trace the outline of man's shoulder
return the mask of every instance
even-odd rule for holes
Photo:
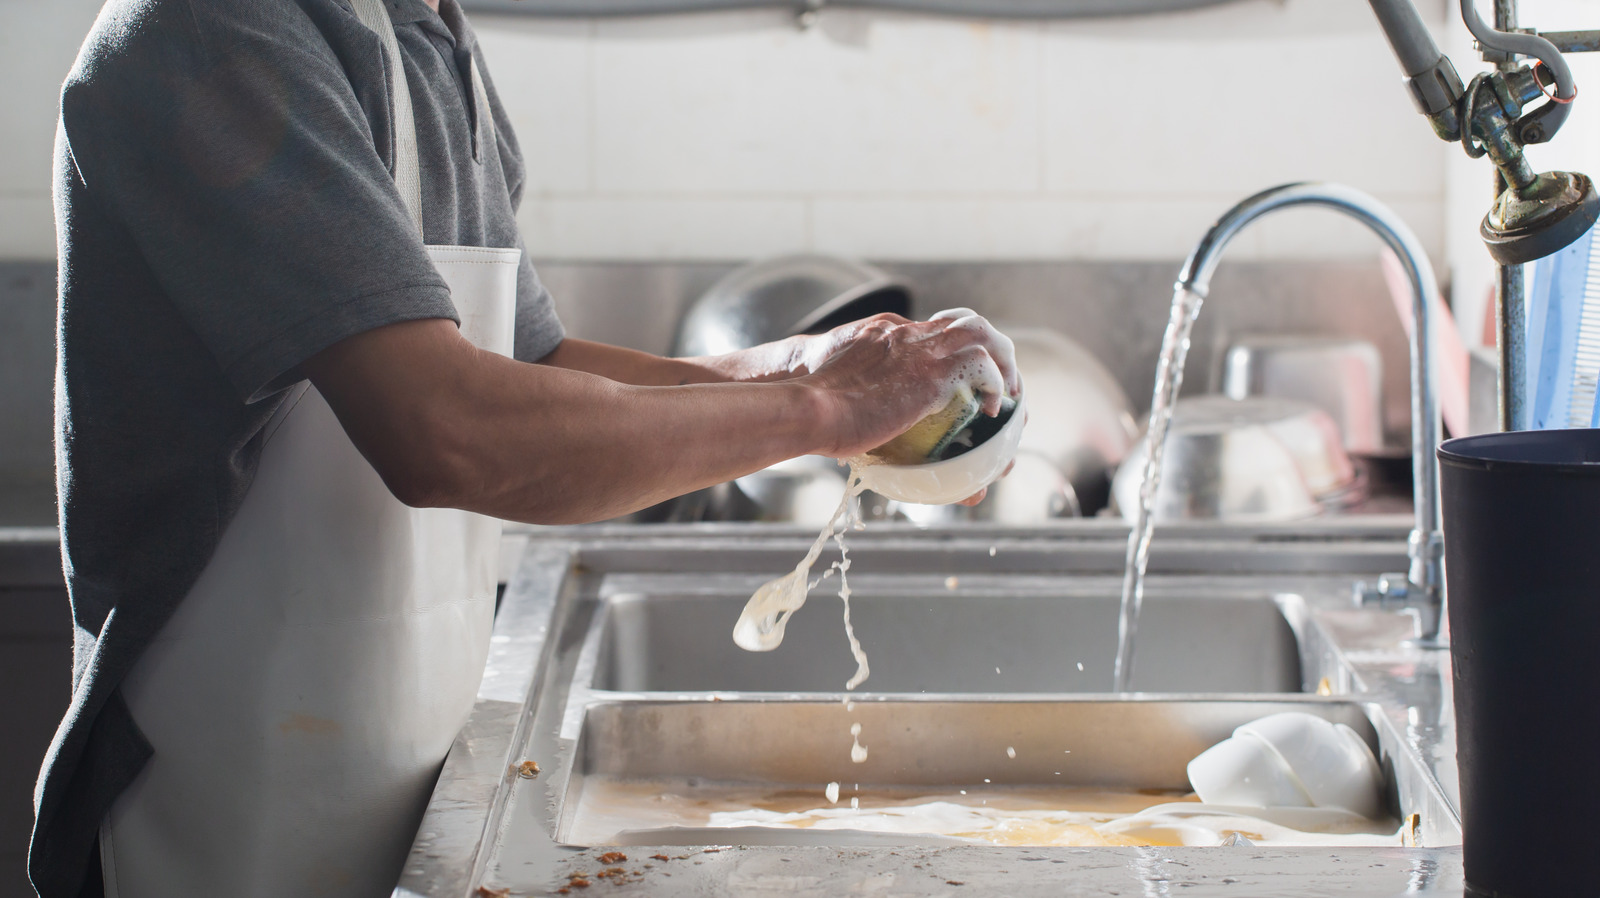
[[[266,43],[313,50],[328,43],[326,32],[351,16],[346,0],[108,0],[86,39],[67,86],[111,82],[157,69],[167,77],[187,71],[200,72],[223,60],[231,49],[246,43]]]

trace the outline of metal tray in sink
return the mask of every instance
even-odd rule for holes
[[[1296,710],[1352,727],[1387,764],[1385,807],[1390,818],[1374,823],[1370,845],[1396,844],[1401,820],[1409,821],[1411,840],[1434,844],[1460,841],[1454,817],[1424,790],[1409,789],[1415,771],[1399,770],[1362,704],[1307,696],[1281,699],[1018,699],[999,696],[967,699],[835,701],[767,700],[601,702],[588,706],[561,809],[557,840],[568,843],[608,845],[668,844],[927,845],[949,840],[875,831],[869,818],[860,829],[729,830],[684,822],[682,810],[759,797],[794,798],[825,808],[827,783],[843,784],[843,796],[868,795],[892,815],[909,798],[973,792],[1049,803],[1073,789],[1158,795],[1149,804],[1178,800],[1190,791],[1186,767],[1190,759],[1229,736],[1236,727],[1270,714]],[[852,761],[853,724],[870,749],[861,763]]]

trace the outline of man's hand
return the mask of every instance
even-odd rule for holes
[[[927,322],[912,322],[895,315],[881,315],[835,329],[806,346],[816,366],[812,373],[796,379],[820,387],[833,410],[834,428],[823,454],[844,458],[862,453],[890,440],[947,401],[955,383],[970,382],[982,398],[984,414],[999,414],[1002,398],[1021,391],[1010,340],[968,309],[939,313]]]

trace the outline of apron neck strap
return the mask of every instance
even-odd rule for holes
[[[474,102],[477,112],[475,120],[480,123],[479,132],[482,136],[483,143],[479,148],[479,158],[487,160],[488,148],[495,146],[497,138],[492,109],[481,71],[481,63],[479,54],[473,51],[471,74]]]
[[[418,235],[422,235],[420,168],[418,158],[418,143],[411,97],[393,24],[381,0],[352,0],[354,11],[362,23],[377,34],[385,51],[393,112],[393,131],[395,145],[394,178],[408,213],[417,229]],[[474,82],[479,81],[474,67]]]

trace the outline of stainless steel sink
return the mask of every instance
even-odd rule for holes
[[[764,580],[792,566],[810,540],[808,533],[687,527],[647,538],[605,530],[554,533],[535,539],[504,595],[478,704],[445,765],[395,895],[457,898],[477,891],[556,895],[605,872],[604,891],[620,896],[712,894],[844,894],[868,882],[910,896],[948,894],[950,881],[989,882],[1002,873],[1010,894],[1058,894],[1063,881],[1086,894],[1172,892],[1204,898],[1249,894],[1461,894],[1448,656],[1406,645],[1409,617],[1350,608],[1350,583],[1403,561],[1407,520],[1380,526],[1332,522],[1256,531],[1191,533],[1172,527],[1154,554],[1133,697],[1096,694],[1108,688],[1125,531],[1097,522],[1023,533],[868,531],[853,548],[856,624],[874,672],[847,710],[843,683],[854,668],[843,639],[839,600],[822,587],[792,622],[782,650],[748,655],[733,645],[730,632],[746,597]],[[736,786],[816,797],[830,781],[853,793],[928,796],[970,786],[1038,792],[1058,785],[1182,790],[1186,761],[1248,719],[1291,708],[1319,713],[1357,728],[1383,760],[1390,813],[1421,820],[1417,844],[1328,849],[1275,847],[1095,848],[954,845],[926,835],[810,833],[627,822],[609,841],[573,821],[606,813],[613,784],[655,784],[690,797]],[[860,722],[868,757],[852,764],[850,724]]]
[[[1134,792],[1188,793],[1187,762],[1246,722],[1284,710],[1311,713],[1356,729],[1386,764],[1390,826],[1372,844],[1392,843],[1400,821],[1411,817],[1418,844],[1452,844],[1460,839],[1455,819],[1434,790],[1411,788],[1416,773],[1391,738],[1380,737],[1381,719],[1360,703],[1305,696],[1281,699],[1205,700],[1018,700],[861,700],[848,709],[838,701],[733,700],[710,702],[632,701],[595,703],[587,708],[557,831],[557,840],[600,845],[725,844],[735,839],[725,828],[661,824],[615,803],[615,783],[638,783],[694,801],[711,801],[737,787],[758,784],[766,793],[810,793],[819,807],[826,783],[845,783],[846,793],[906,795],[950,794],[961,788],[1041,794],[1072,787]],[[852,846],[931,844],[927,837],[842,830],[757,829],[738,833],[739,843]],[[871,746],[865,761],[857,765],[850,757],[852,723],[861,724],[861,740]]]
[[[869,657],[872,673],[860,691],[878,693],[1098,693],[1111,692],[1118,616],[1118,597],[1107,593],[1067,594],[1061,583],[1027,592],[943,589],[914,592],[862,589],[851,600],[855,631]],[[623,594],[609,598],[592,638],[596,640],[594,688],[630,692],[748,692],[805,693],[839,692],[855,670],[841,622],[842,603],[823,586],[790,621],[783,646],[769,653],[750,653],[736,647],[729,635],[748,594]],[[1151,594],[1140,622],[1134,689],[1145,692],[1269,693],[1302,691],[1301,648],[1282,606],[1295,598],[1276,599],[1270,594]]]

